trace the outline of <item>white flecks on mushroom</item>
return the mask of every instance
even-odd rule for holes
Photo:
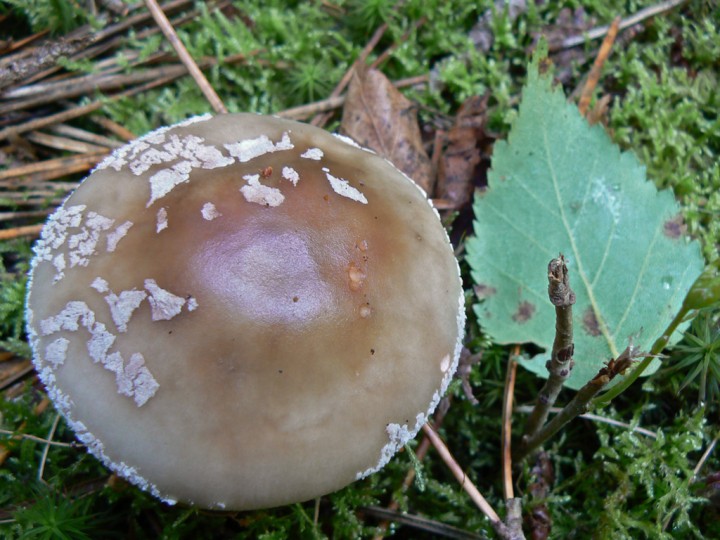
[[[90,311],[86,303],[81,301],[70,301],[57,315],[51,316],[39,322],[40,335],[47,336],[63,330],[73,332],[79,330],[80,324],[87,328],[91,327],[95,322],[94,313]]]
[[[285,150],[293,149],[294,147],[287,132],[284,132],[280,141],[274,144],[265,134],[255,139],[248,139],[229,144],[224,144],[225,148],[229,151],[230,155],[236,158],[239,162],[243,163],[265,154]]]
[[[49,218],[42,231],[40,239],[33,248],[36,255],[32,262],[33,267],[44,261],[51,261],[53,258],[52,251],[60,248],[65,242],[67,238],[69,228],[75,227],[79,227],[82,221],[82,213],[86,207],[85,205],[75,205],[67,207],[61,207]]]
[[[173,190],[176,186],[189,180],[189,169],[184,162],[174,165],[173,167],[161,170],[153,175],[149,179],[151,191],[151,196],[146,206],[149,207],[157,200],[165,196]]]
[[[210,202],[206,202],[203,206],[201,210],[202,217],[207,221],[211,221],[217,218],[223,216],[217,209],[214,204]]]
[[[152,166],[161,163],[176,162],[171,166],[160,170],[152,175],[149,180],[151,192],[151,196],[146,206],[151,206],[154,202],[168,194],[178,185],[189,181],[189,174],[193,168],[213,169],[230,165],[235,161],[223,155],[217,147],[204,144],[204,139],[197,136],[189,135],[182,137],[171,135],[161,149],[149,148],[136,159],[130,162],[129,167],[134,174],[142,174]]]
[[[139,408],[158,392],[159,385],[145,365],[141,353],[134,353],[126,366],[120,352],[109,353],[117,337],[109,332],[104,324],[96,321],[95,313],[83,301],[70,301],[59,314],[40,321],[41,334],[47,336],[63,330],[75,332],[82,326],[90,333],[90,338],[86,343],[89,356],[96,363],[100,363],[108,370],[116,374],[116,382],[120,394],[132,397]],[[45,359],[56,368],[64,364],[68,345],[62,340],[69,341],[65,338],[59,338],[49,344],[45,351],[51,355]],[[45,371],[41,378],[49,388],[54,388],[54,375]],[[104,288],[108,285],[100,278],[93,281],[95,290]]]
[[[241,192],[247,201],[271,207],[276,207],[283,203],[284,197],[279,189],[266,186],[260,183],[258,173],[253,175],[246,175],[242,177],[249,183],[240,189]]]
[[[66,267],[66,262],[64,253],[60,253],[60,254],[53,258],[52,263],[55,268],[56,268],[57,272],[53,279],[54,283],[58,281],[64,277],[64,271]]]
[[[126,332],[128,323],[133,313],[140,305],[147,295],[144,291],[139,291],[135,289],[123,291],[118,295],[112,292],[107,281],[98,277],[91,283],[91,287],[100,293],[110,293],[105,296],[105,299],[110,308],[112,318],[117,328],[121,332]]]
[[[166,290],[159,287],[154,279],[146,279],[144,283],[145,287],[149,294],[148,300],[151,306],[151,316],[153,321],[170,320],[181,312],[182,308],[186,301],[184,298],[173,294]]]
[[[114,252],[120,240],[126,236],[129,230],[133,226],[133,222],[129,221],[125,221],[125,222],[117,227],[111,232],[107,234],[107,249],[106,247],[107,252]]]
[[[282,177],[287,180],[291,182],[296,187],[299,180],[299,175],[297,171],[291,167],[285,166],[282,170]]]
[[[119,352],[115,352],[107,357],[105,367],[116,374],[116,381],[118,388],[118,392],[123,395],[133,398],[139,408],[145,404],[148,400],[154,396],[160,386],[145,365],[144,357],[139,353],[134,353],[126,364]]]
[[[100,237],[101,232],[105,231],[113,225],[114,220],[100,215],[93,211],[89,212],[79,233],[69,236],[67,243],[69,248],[70,268],[74,267],[78,265],[86,267],[89,262],[89,257],[95,253],[96,247]]]
[[[119,332],[126,332],[128,323],[133,313],[147,296],[146,292],[133,289],[131,290],[121,291],[119,295],[112,292],[104,297],[110,308],[112,318]]]
[[[87,348],[89,356],[97,363],[104,363],[106,359],[109,350],[116,340],[116,336],[107,331],[105,324],[96,321],[89,329],[91,336],[87,343]]]
[[[156,233],[159,233],[168,227],[168,219],[167,210],[164,206],[158,209],[156,217]]]
[[[56,369],[65,362],[67,352],[70,341],[67,339],[62,337],[53,341],[46,347],[45,354],[45,359]]]
[[[324,168],[323,171],[325,172],[333,190],[338,194],[342,196],[361,203],[364,204],[368,204],[366,197],[358,190],[355,187],[351,186],[347,180],[340,178],[334,176]]]
[[[311,148],[299,156],[303,158],[319,161],[324,155],[323,151],[319,148]]]
[[[114,220],[91,211],[84,215],[85,205],[76,205],[65,208],[61,206],[49,220],[42,232],[40,240],[36,244],[34,248],[36,256],[32,262],[33,268],[42,262],[47,261],[52,263],[56,270],[53,283],[60,281],[65,275],[65,271],[68,267],[87,266],[91,256],[96,253],[96,248],[102,233],[112,227]],[[65,245],[69,248],[66,252],[52,253]]]
[[[192,311],[196,310],[199,306],[199,304],[195,298],[190,296],[187,300],[187,306],[186,306],[188,311]]]
[[[109,291],[109,285],[107,281],[100,277],[96,277],[93,281],[90,286],[98,292],[100,293],[104,293]]]

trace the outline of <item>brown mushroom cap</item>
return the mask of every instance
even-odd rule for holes
[[[104,161],[49,220],[37,245],[28,298],[28,327],[38,372],[56,405],[89,450],[122,476],[169,502],[178,500],[210,508],[255,509],[306,500],[338,489],[379,469],[417,432],[437,404],[456,368],[464,322],[463,297],[457,264],[445,232],[423,192],[384,159],[317,128],[272,117],[234,114],[212,118],[206,115],[152,133],[120,149]]]

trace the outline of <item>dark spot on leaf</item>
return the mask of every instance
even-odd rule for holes
[[[372,355],[376,354],[375,353],[375,349],[370,349],[371,356]]]
[[[685,234],[687,228],[681,215],[678,215],[673,218],[665,222],[663,226],[663,232],[666,237],[670,238],[675,239],[679,238]]]
[[[527,301],[524,301],[519,304],[516,313],[512,317],[513,321],[522,324],[526,322],[531,319],[535,312],[537,308],[533,304]]]
[[[584,312],[582,321],[584,329],[589,335],[593,336],[597,336],[601,335],[599,323],[593,310],[592,307],[588,307]]]
[[[497,293],[496,288],[490,286],[485,284],[478,284],[474,286],[474,291],[478,299],[481,300],[487,299]]]
[[[546,74],[548,71],[552,66],[552,61],[548,58],[542,58],[539,63],[538,68],[539,74],[542,75]]]

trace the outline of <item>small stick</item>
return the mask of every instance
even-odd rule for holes
[[[185,47],[164,13],[158,5],[156,0],[144,0],[153,17],[165,36],[173,47],[181,60],[208,100],[215,111],[220,114],[226,114],[227,110],[220,98],[210,84]]]
[[[421,75],[398,80],[393,82],[393,85],[397,88],[402,88],[410,86],[414,86],[427,83],[429,80],[429,75],[425,74],[426,75]]]
[[[47,439],[45,439],[28,434],[18,433],[13,432],[8,430],[0,429],[0,434],[4,435],[8,435],[12,438],[18,438],[30,440],[35,442],[42,443],[48,445],[68,448],[72,448],[78,445],[74,443],[67,443],[57,442]]]
[[[352,78],[354,71],[354,66],[366,63],[367,58],[385,33],[388,27],[387,23],[383,23],[375,32],[356,60],[346,72],[341,80],[329,96],[330,98],[339,96],[346,89]],[[326,113],[316,115],[310,122],[312,125],[321,127],[329,120],[330,114]]]
[[[105,136],[99,135],[92,132],[65,124],[62,124],[51,127],[51,131],[59,135],[87,142],[108,148],[116,148],[121,147],[123,143]]]
[[[639,11],[635,14],[621,21],[618,28],[620,31],[639,23],[647,19],[665,13],[683,4],[688,0],[668,0]],[[591,30],[585,33],[565,39],[558,45],[549,47],[550,52],[571,48],[585,43],[586,41],[598,39],[606,35],[610,29],[610,25],[605,25]]]
[[[88,153],[70,157],[57,158],[12,168],[0,171],[0,180],[13,179],[20,178],[38,173],[61,170],[72,169],[72,172],[77,172],[79,164],[84,167],[87,166],[91,167],[97,164],[100,160],[106,156],[108,152],[106,151]]]
[[[49,30],[45,30],[38,33],[29,36],[25,38],[18,41],[12,41],[6,49],[0,50],[0,53],[6,55],[16,50],[24,48],[28,44],[41,38],[45,36],[49,33]]]
[[[301,120],[318,113],[328,111],[340,107],[344,104],[346,97],[345,95],[329,98],[308,104],[281,111],[276,114],[277,116],[290,119]],[[396,88],[400,88],[424,83],[428,81],[428,76],[424,75],[400,80],[392,83]],[[2,138],[2,132],[0,132],[0,141]]]
[[[37,477],[39,482],[45,483],[43,479],[45,465],[51,444],[60,419],[60,414],[56,413],[51,429],[47,437],[47,440],[44,447],[41,459]]]
[[[104,128],[125,141],[129,142],[137,138],[137,135],[123,126],[108,118],[99,115],[95,115],[90,118],[90,120]]]
[[[10,221],[33,218],[43,218],[47,216],[52,210],[48,209],[42,210],[27,211],[5,212],[0,212],[0,222],[5,221]],[[0,361],[2,361],[1,357]]]
[[[277,116],[284,118],[301,120],[320,112],[323,112],[334,109],[343,105],[346,99],[344,95],[333,98],[330,98],[278,112]]]
[[[32,225],[28,226],[24,226],[13,228],[0,230],[0,241],[15,239],[28,236],[38,236],[43,228],[43,225]]]
[[[631,424],[591,413],[585,413],[578,416],[580,418],[624,428],[637,433],[653,438],[657,438],[657,433],[639,426],[632,426]],[[533,409],[532,407],[520,406],[515,409],[515,412],[527,414],[531,413]],[[554,414],[561,412],[563,408],[557,407],[551,407],[550,412]]]
[[[43,92],[31,97],[10,101],[0,105],[0,114],[6,114],[14,111],[27,109],[48,103],[54,103],[64,99],[71,98],[97,91],[113,90],[135,84],[143,83],[170,76],[178,77],[186,73],[186,68],[181,65],[171,65],[142,71],[126,75],[115,75],[91,76],[75,78],[52,85],[47,83],[38,85]]]
[[[599,81],[603,66],[609,55],[618,32],[618,29],[621,19],[618,15],[613,21],[604,39],[590,71],[579,101],[578,108],[581,114],[585,116],[589,106],[592,95]]]
[[[437,433],[426,423],[422,429],[443,460],[471,499],[489,520],[495,529],[505,527],[499,516],[466,475],[460,466],[455,460],[447,447]]]
[[[72,119],[80,117],[100,109],[108,103],[116,101],[120,99],[134,95],[165,84],[178,77],[174,75],[152,81],[106,98],[94,101],[85,105],[71,108],[48,116],[32,120],[20,125],[12,126],[0,130],[0,141],[11,138],[25,132],[44,128],[57,123],[62,123]]]
[[[710,444],[701,457],[693,470],[693,474],[691,478],[691,482],[695,481],[700,471],[714,449],[716,445],[720,439],[720,435],[717,435]]]
[[[85,154],[93,152],[108,152],[108,148],[100,146],[90,143],[59,136],[47,134],[42,132],[35,131],[27,134],[26,139],[36,144],[56,149]]]
[[[519,355],[520,347],[516,344],[508,360],[508,365],[505,383],[503,402],[502,433],[502,452],[503,486],[504,496],[506,501],[514,498],[514,492],[512,476],[512,456],[511,451],[512,429],[512,415],[515,383],[517,370],[517,362],[514,358]]]
[[[575,295],[570,287],[568,270],[562,253],[558,258],[551,260],[548,266],[548,293],[551,301],[555,307],[556,317],[555,335],[551,357],[546,366],[549,372],[549,377],[538,395],[534,410],[527,422],[523,440],[531,439],[540,430],[547,420],[549,413],[572,369],[574,363],[573,358],[574,349],[573,338],[572,306],[575,302]]]

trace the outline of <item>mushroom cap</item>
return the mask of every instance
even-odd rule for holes
[[[385,160],[345,139],[301,123],[250,114],[198,117],[149,134],[120,149],[100,164],[48,221],[37,244],[27,302],[28,330],[38,372],[54,403],[87,448],[115,472],[167,502],[181,501],[209,508],[246,510],[298,502],[332,492],[381,468],[419,430],[438,403],[456,369],[464,323],[463,293],[457,263],[437,213],[417,186]]]

